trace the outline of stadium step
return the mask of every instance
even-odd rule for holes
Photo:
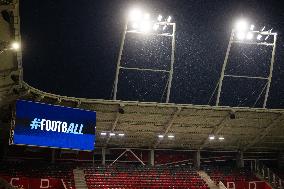
[[[200,177],[204,180],[209,187],[211,189],[219,189],[219,188],[215,183],[209,176],[205,171],[199,171],[196,173],[198,173]]]
[[[75,183],[75,185],[76,189],[88,189],[85,179],[85,177],[84,170],[78,169],[74,169],[73,172]]]

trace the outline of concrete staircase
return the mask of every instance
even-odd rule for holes
[[[203,179],[210,188],[211,189],[219,189],[219,185],[218,187],[214,182],[209,176],[206,172],[202,171],[198,171],[199,176]]]
[[[84,170],[76,168],[76,169],[73,170],[74,177],[75,183],[75,185],[76,189],[88,189],[85,179],[85,177]]]

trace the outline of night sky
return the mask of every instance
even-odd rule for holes
[[[284,29],[284,4],[282,5],[280,0],[269,1],[251,0],[244,1],[238,0],[154,0],[150,1],[104,0],[99,1],[91,0],[72,1],[68,0],[51,0],[45,1],[27,0],[20,2],[21,28],[23,52],[24,80],[32,86],[47,92],[68,96],[102,99],[111,99],[117,59],[126,15],[129,9],[133,7],[141,7],[156,18],[158,14],[171,15],[177,24],[176,45],[176,56],[170,102],[188,104],[215,104],[216,94],[209,103],[210,95],[214,90],[219,78],[229,39],[231,30],[238,17],[248,18],[258,29],[264,26],[278,33],[278,37],[275,64],[272,83],[268,103],[268,108],[284,108],[284,43],[283,39]],[[131,66],[139,66],[143,65],[148,68],[168,68],[170,61],[170,40],[165,38],[128,35],[126,41],[121,64]],[[118,99],[125,100],[130,100],[164,102],[166,98],[163,94],[167,81],[167,76],[163,74],[143,73],[135,71],[129,71],[120,73],[119,82]],[[227,73],[248,74],[252,76],[268,76],[271,47],[262,47],[233,45],[229,61]],[[225,79],[223,86],[223,92],[220,105],[260,107],[263,102],[264,95],[255,103],[265,83],[259,80],[231,79]]]

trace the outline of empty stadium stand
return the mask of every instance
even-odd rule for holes
[[[96,188],[121,188],[119,187],[128,188],[180,188],[203,189],[210,189],[197,173],[195,170],[188,166],[170,167],[147,167],[125,166],[118,166],[116,167],[108,167],[86,168],[85,171],[85,176],[87,184],[89,189]]]

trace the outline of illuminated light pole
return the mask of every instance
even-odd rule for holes
[[[156,72],[165,73],[169,74],[167,89],[166,99],[166,103],[168,103],[170,99],[171,88],[172,84],[173,73],[175,58],[175,43],[176,23],[172,22],[172,17],[170,16],[163,20],[163,16],[159,14],[156,20],[151,19],[151,15],[147,13],[143,13],[140,9],[133,9],[129,14],[126,20],[123,33],[117,62],[114,86],[113,100],[117,100],[118,83],[120,70],[134,70],[141,71]],[[125,41],[126,35],[129,33],[134,33],[138,34],[147,35],[160,36],[171,37],[172,41],[171,42],[171,55],[170,70],[160,69],[138,68],[133,67],[121,66],[121,60],[123,52]],[[172,27],[171,33],[166,33],[165,31],[167,27]]]
[[[218,89],[216,102],[215,106],[219,106],[220,102],[220,98],[222,90],[222,87],[223,81],[225,77],[238,78],[254,79],[265,80],[267,81],[266,86],[265,84],[266,90],[263,104],[262,108],[266,108],[267,104],[267,100],[269,96],[269,92],[272,78],[274,62],[275,58],[276,45],[277,37],[277,33],[273,32],[272,33],[272,29],[265,31],[265,26],[260,30],[259,31],[255,30],[255,26],[250,24],[250,28],[248,24],[245,20],[239,20],[235,26],[232,30],[230,38],[225,57],[224,62],[222,68],[221,75],[218,84]],[[263,77],[259,76],[255,77],[251,76],[235,75],[229,74],[225,74],[227,63],[228,65],[228,59],[230,54],[230,50],[233,43],[235,43],[255,45],[272,46],[272,55],[270,61],[270,67],[269,76],[267,77]],[[269,37],[273,37],[273,42],[267,42],[268,38],[271,38]]]

